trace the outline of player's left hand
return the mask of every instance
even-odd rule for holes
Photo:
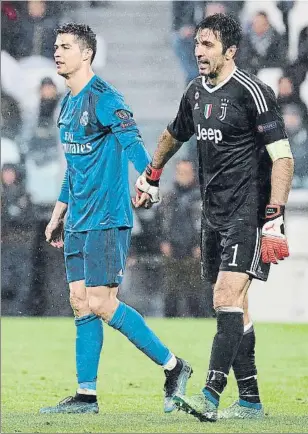
[[[261,255],[263,263],[271,263],[278,264],[277,260],[283,260],[284,258],[289,256],[289,250],[287,240],[285,235],[284,226],[284,211],[285,207],[281,205],[267,205],[266,210],[265,216],[266,222],[262,228],[261,251]]]

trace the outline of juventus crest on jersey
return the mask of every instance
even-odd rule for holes
[[[273,91],[256,77],[235,67],[233,72],[222,82],[213,87],[208,84],[206,77],[200,76],[193,80],[188,86],[182,98],[177,116],[168,126],[168,130],[173,137],[180,141],[185,142],[195,133],[197,139],[200,163],[200,181],[203,198],[204,208],[209,220],[215,225],[226,225],[231,216],[245,215],[249,212],[247,202],[254,201],[261,203],[258,198],[271,186],[265,184],[265,177],[269,185],[270,162],[268,158],[267,171],[261,175],[260,168],[264,169],[263,161],[265,152],[265,145],[269,144],[286,137],[284,125]]]

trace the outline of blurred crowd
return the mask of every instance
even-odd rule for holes
[[[308,96],[308,26],[307,3],[289,0],[279,1],[258,2],[254,1],[173,1],[173,48],[184,74],[186,85],[199,74],[194,54],[194,37],[196,25],[202,18],[217,13],[232,13],[242,24],[244,34],[236,60],[238,66],[258,76],[262,80],[273,88],[277,96],[283,115],[295,160],[295,174],[292,188],[308,188],[308,172],[307,168],[308,154],[308,118],[307,114]]]
[[[101,1],[38,1],[2,1],[1,6],[2,43],[1,48],[2,69],[1,112],[2,137],[1,141],[2,217],[2,295],[5,312],[12,314],[54,314],[59,311],[59,305],[52,307],[53,291],[60,285],[63,289],[59,297],[67,298],[63,261],[59,252],[55,252],[44,242],[44,228],[59,191],[63,170],[63,157],[59,146],[56,122],[61,98],[65,90],[63,80],[56,74],[53,62],[53,30],[60,24],[69,20],[73,11],[85,5],[92,8],[112,7],[113,2]],[[172,9],[172,47],[177,58],[186,84],[198,75],[194,52],[194,35],[196,24],[204,17],[217,12],[234,14],[243,24],[244,37],[236,60],[239,66],[257,75],[272,87],[276,94],[282,111],[295,160],[294,189],[308,189],[308,17],[301,9],[301,2],[287,0],[266,2],[236,1],[170,1]],[[147,288],[150,299],[162,286],[165,299],[170,298],[174,292],[183,294],[183,297],[172,297],[177,303],[163,303],[162,313],[167,316],[208,316],[212,314],[210,292],[201,284],[199,239],[200,227],[200,196],[197,183],[195,161],[178,160],[173,184],[161,204],[149,210],[136,210],[128,272],[139,269],[141,278],[140,285]],[[95,66],[100,73],[106,61],[106,45],[99,35],[99,47]],[[63,308],[60,313],[68,314],[70,309]],[[129,298],[124,283],[123,294]],[[158,237],[153,238],[153,226]]]

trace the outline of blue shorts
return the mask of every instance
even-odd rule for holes
[[[104,230],[97,230],[82,232],[73,232],[65,231],[64,244],[64,254],[67,278],[68,283],[75,281],[84,280],[87,287],[104,286],[122,283],[127,256],[130,244],[131,232],[131,228],[112,228]]]

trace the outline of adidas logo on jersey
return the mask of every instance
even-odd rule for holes
[[[210,128],[206,129],[207,128],[201,128],[200,124],[198,124],[197,127],[197,140],[207,140],[214,141],[216,145],[217,144],[222,141],[222,133],[220,129],[214,129]]]

